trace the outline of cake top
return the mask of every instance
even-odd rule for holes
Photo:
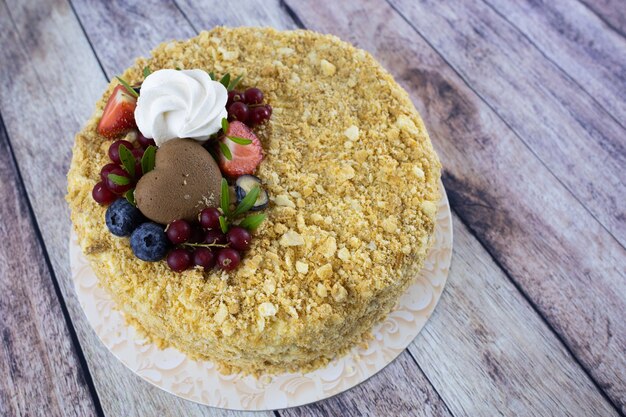
[[[144,79],[144,69],[199,69],[218,74],[242,74],[242,86],[261,88],[273,110],[270,122],[254,128],[265,154],[255,173],[271,197],[265,216],[238,268],[231,271],[191,269],[179,274],[170,270],[164,262],[144,262],[134,257],[127,240],[110,235],[103,221],[104,209],[88,197],[105,160],[109,143],[95,130],[105,104],[117,83],[111,83],[89,124],[77,135],[69,181],[68,199],[82,248],[109,279],[119,281],[160,314],[175,314],[194,331],[232,335],[240,328],[253,328],[256,335],[271,338],[277,332],[297,335],[299,324],[338,320],[346,314],[362,312],[379,292],[397,283],[400,275],[414,272],[413,266],[422,262],[433,234],[439,190],[440,165],[422,121],[406,93],[369,54],[334,37],[301,30],[280,32],[272,29],[219,27],[187,41],[165,43],[156,48],[149,59],[140,59],[121,76],[133,86]]]

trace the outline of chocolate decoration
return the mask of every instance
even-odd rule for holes
[[[222,176],[218,166],[208,151],[199,142],[189,139],[175,139],[165,143],[156,151],[155,168],[141,178],[137,184],[134,194],[137,206],[142,213],[149,219],[158,223],[167,224],[176,219],[196,220],[199,212],[206,207],[219,207],[220,201]]]

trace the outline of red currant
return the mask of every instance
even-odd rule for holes
[[[92,191],[92,196],[94,200],[98,203],[102,205],[107,205],[114,201],[114,200],[118,198],[112,191],[107,188],[103,182],[98,182],[94,187]]]
[[[247,121],[253,125],[261,124],[270,118],[270,112],[264,105],[259,107],[255,107],[251,109],[250,114]]]
[[[243,101],[243,95],[240,91],[234,90],[233,90],[228,93],[228,97],[227,101],[226,108],[230,107],[231,104],[235,102],[242,101]]]
[[[143,156],[144,152],[144,149],[142,148],[134,148],[136,149],[131,149],[131,152],[135,158],[140,160]]]
[[[239,251],[245,251],[249,248],[251,240],[251,235],[249,231],[244,228],[238,226],[234,226],[228,231],[227,235],[227,239],[230,245],[230,247]]]
[[[127,149],[132,151],[133,147],[132,143],[129,142],[125,140],[117,140],[111,144],[108,150],[108,154],[111,160],[119,165],[121,162],[119,155],[119,146],[124,145]]]
[[[202,227],[201,228],[198,224],[194,223],[193,225],[192,223],[192,229],[191,234],[188,240],[189,243],[203,243],[204,241],[205,236],[205,232]]]
[[[153,139],[147,138],[140,133],[142,132],[138,132],[137,138],[139,143],[142,146],[140,147],[146,148],[149,146],[156,146],[155,142]]]
[[[170,241],[174,244],[180,244],[188,241],[192,233],[192,227],[187,221],[183,220],[174,220],[167,226],[166,231],[167,236]]]
[[[217,208],[213,207],[209,207],[202,210],[199,215],[199,222],[202,227],[206,229],[219,229],[220,227],[219,218],[221,214]]]
[[[257,88],[248,88],[244,93],[244,101],[248,104],[259,104],[263,102],[264,95],[263,94],[261,90]]]
[[[223,233],[218,229],[214,229],[212,230],[208,230],[205,235],[204,242],[210,244],[226,244],[227,242],[226,235]]]
[[[109,173],[110,173],[116,168],[118,168],[118,165],[113,163],[109,163],[105,165],[101,168],[100,175],[102,181],[106,182]]]
[[[192,265],[192,261],[190,253],[185,249],[178,248],[178,249],[171,250],[167,257],[167,264],[173,271],[177,272],[181,272],[187,269]]]
[[[209,248],[199,247],[195,249],[193,256],[193,260],[195,265],[202,266],[205,270],[209,270],[214,266],[216,262],[215,255]]]
[[[229,248],[223,248],[218,252],[217,257],[217,263],[219,267],[226,271],[230,271],[234,269],[239,265],[241,258],[239,252],[233,249]]]
[[[231,119],[240,121],[245,123],[248,119],[250,112],[249,108],[245,103],[241,102],[233,102],[228,109],[228,114]]]
[[[121,194],[127,191],[134,186],[129,177],[128,173],[120,167],[115,167],[109,174],[105,182],[107,188],[113,192],[117,194]],[[124,185],[119,185],[114,183],[110,178],[110,174],[112,174],[124,177],[129,178],[129,183]]]

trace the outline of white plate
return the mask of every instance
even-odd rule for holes
[[[209,406],[235,410],[271,410],[303,405],[327,398],[347,390],[371,377],[396,358],[419,333],[432,313],[440,297],[447,278],[452,252],[452,227],[450,210],[445,191],[441,185],[443,197],[439,203],[435,240],[422,271],[385,320],[372,329],[373,338],[367,348],[355,347],[345,356],[335,359],[324,368],[305,374],[266,375],[256,379],[250,376],[220,374],[213,363],[194,361],[172,347],[161,351],[153,344],[139,339],[135,329],[127,324],[107,292],[101,287],[87,260],[82,253],[73,232],[70,238],[70,258],[72,275],[79,300],[89,322],[105,346],[130,369],[146,381],[174,395]]]

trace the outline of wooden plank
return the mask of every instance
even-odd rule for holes
[[[412,417],[427,416],[453,416],[450,412],[425,377],[422,372],[418,370],[412,357],[405,351],[390,365],[366,382],[339,396],[303,407],[281,410],[280,415],[289,417],[312,416],[331,416],[354,417],[383,416],[404,416],[408,415]]]
[[[36,216],[62,293],[85,355],[105,414],[109,416],[234,416],[243,414],[212,409],[177,398],[143,381],[128,370],[103,346],[87,322],[76,298],[70,276],[67,249],[70,226],[68,210],[64,200],[66,189],[66,177],[74,135],[85,122],[93,110],[94,104],[106,87],[106,80],[73,12],[67,2],[62,0],[43,2],[34,0],[0,4],[0,78],[0,109]]]
[[[0,348],[0,416],[97,416],[96,408],[86,381],[86,375],[76,351],[52,282],[51,276],[35,230],[23,187],[18,178],[17,168],[13,163],[4,126],[0,118],[0,194],[4,198],[0,208],[0,238],[4,242],[0,247],[0,318],[0,331],[2,339]]]
[[[622,317],[626,308],[626,281],[624,277],[625,251],[563,186],[490,108],[459,77],[423,39],[386,3],[374,0],[362,2],[359,7],[348,2],[317,1],[315,5],[302,1],[291,0],[287,3],[308,28],[338,35],[370,51],[405,86],[425,121],[444,165],[444,181],[454,209],[545,318],[576,357],[616,404],[623,408],[626,389],[620,381],[626,380],[626,325]],[[447,403],[446,395],[439,391]]]
[[[504,19],[522,33],[543,54],[576,81],[578,87],[590,95],[624,127],[626,120],[626,46],[626,39],[612,31],[607,30],[606,26],[598,17],[582,4],[575,2],[566,3],[557,1],[532,1],[484,0]]]
[[[626,9],[624,6],[623,0],[579,0],[584,4],[604,21],[607,26],[616,32],[626,37]]]
[[[426,415],[448,415],[445,411],[445,407],[414,362],[405,354],[404,359],[394,362],[386,368],[384,376],[372,379],[361,385],[357,391],[340,395],[323,402],[320,407],[333,415],[341,415],[351,408],[346,404],[359,405],[352,408],[353,412],[360,410],[387,410],[399,410],[404,414],[421,404],[422,399],[432,405],[423,409]],[[102,59],[100,51],[104,51],[102,55],[109,57],[111,67],[123,70],[123,57],[117,58],[111,45],[126,42],[138,46],[138,50],[144,48],[141,37],[157,38],[157,34],[146,34],[142,32],[121,29],[129,24],[123,18],[130,14],[123,4],[107,5],[79,0],[74,2],[76,11],[98,56]],[[235,5],[231,6],[218,2],[204,2],[194,5],[185,2],[180,8],[189,18],[194,27],[204,27],[209,28],[216,25],[226,25],[237,26],[243,24],[241,9]],[[277,28],[296,28],[295,24],[279,7],[277,2],[259,2],[256,7],[249,3],[250,14],[243,15],[247,25],[261,25],[270,23]],[[165,33],[176,33],[188,30],[184,28],[177,28],[171,23],[177,19],[165,20],[147,25]],[[151,5],[136,5],[135,12],[141,15],[149,15]],[[102,36],[98,30],[102,27],[109,27],[108,37]],[[306,415],[308,408],[299,411],[293,410],[289,414]],[[396,381],[396,389],[392,390],[387,388],[390,380]],[[377,398],[378,406],[372,403],[372,398]],[[218,7],[221,13],[213,13]],[[204,15],[208,20],[200,19]],[[412,383],[421,388],[412,387]]]
[[[626,205],[621,203],[626,200],[626,144],[626,130],[572,80],[537,50],[527,38],[513,28],[485,3],[458,1],[454,2],[391,0],[394,6],[418,32],[471,87],[516,133],[550,170],[616,238],[622,245],[626,245]]]

